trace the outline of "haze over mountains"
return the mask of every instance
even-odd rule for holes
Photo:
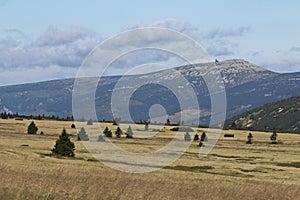
[[[218,63],[217,68],[213,69],[219,71],[225,86],[227,99],[227,119],[236,115],[264,104],[295,96],[300,96],[300,72],[282,74],[269,71],[244,60],[236,59],[232,60],[226,60]],[[4,111],[29,115],[52,115],[64,117],[72,115],[72,95],[74,79],[63,79],[29,84],[6,86],[0,87],[0,111]],[[136,90],[130,100],[130,113],[135,121],[145,120],[149,120],[149,108],[155,104],[161,104],[170,116],[170,119],[176,122],[180,107],[175,95],[165,87],[158,84],[147,84]],[[205,125],[209,124],[210,101],[210,96],[200,71],[211,69],[216,64],[212,63],[205,63],[178,67],[174,69],[186,78],[195,92],[198,99],[202,115],[201,120],[201,124]],[[119,76],[102,77],[95,94],[96,100],[96,109],[99,120],[112,120],[113,118],[111,111],[111,96],[116,84],[121,77]],[[159,72],[142,75],[134,75],[138,77],[145,76],[149,78],[153,76],[161,78],[157,83],[165,81],[166,78],[172,77],[172,70],[169,70],[169,76],[160,76]],[[125,80],[131,77],[123,77]]]

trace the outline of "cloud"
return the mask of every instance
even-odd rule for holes
[[[7,29],[0,32],[0,69],[2,81],[6,80],[8,84],[12,82],[3,75],[12,78],[14,70],[19,75],[15,74],[15,80],[29,82],[27,76],[31,77],[27,72],[37,75],[36,80],[40,80],[39,77],[47,79],[58,78],[63,78],[63,75],[68,76],[67,71],[72,71],[78,68],[86,57],[103,39],[95,31],[82,27],[75,26],[67,27],[63,27],[51,25],[39,36],[33,37],[25,33],[18,29]],[[206,32],[202,32],[196,27],[184,22],[174,19],[169,18],[146,24],[138,24],[122,30],[131,30],[135,28],[152,27],[168,28],[187,35],[200,42],[211,56],[223,56],[234,55],[238,48],[238,45],[231,41],[234,37],[240,37],[252,29],[248,26],[242,26],[238,28],[216,29]],[[121,58],[116,62],[112,70],[116,75],[118,70],[123,72],[126,68],[151,62],[158,62],[171,67],[177,66],[180,62],[169,54],[165,52],[142,51],[134,55],[128,55]],[[163,42],[171,48],[175,47],[186,49],[186,54],[194,54],[186,44],[178,38],[166,35],[162,31],[161,35],[148,33],[146,41],[139,40],[139,37],[135,37],[137,43],[143,45],[152,40],[157,40],[157,42]],[[116,50],[120,44],[127,44],[123,41],[110,46],[107,52]],[[34,80],[33,76],[30,80]]]
[[[65,67],[79,67],[83,60],[88,54],[98,43],[100,39],[94,32],[84,28],[76,27],[61,28],[56,26],[50,26],[47,31],[37,38],[31,38],[18,29],[8,29],[4,31],[4,35],[0,39],[0,70],[19,68],[25,68],[42,67],[46,68],[55,65]]]
[[[208,32],[205,36],[205,38],[212,39],[220,38],[235,37],[240,37],[247,33],[251,30],[251,27],[249,26],[240,26],[242,27],[234,28],[229,28],[225,29],[217,28],[219,29],[214,29]]]
[[[95,32],[91,30],[85,28],[79,27],[74,27],[64,28],[57,26],[52,25],[48,27],[44,34],[43,34],[38,38],[37,43],[42,46],[50,46],[65,45],[71,43],[73,43],[79,40],[84,40],[88,38],[91,38],[95,36]]]
[[[300,52],[300,47],[294,47],[296,46],[292,47],[291,47],[289,51],[290,52],[296,52],[296,53]]]
[[[171,18],[167,18],[165,19],[159,20],[152,23],[146,24],[140,23],[142,24],[138,24],[125,28],[125,30],[129,30],[137,28],[150,27],[155,27],[171,29],[188,35],[192,37],[196,35],[196,33],[199,33],[199,29],[193,26],[188,23],[182,22],[182,21]]]
[[[251,55],[254,57],[260,56],[262,52],[260,51],[254,51],[254,53],[253,51]]]
[[[232,55],[235,53],[227,47],[225,46],[220,46],[214,45],[216,46],[210,46],[207,48],[207,52],[211,55],[216,56],[223,56]]]

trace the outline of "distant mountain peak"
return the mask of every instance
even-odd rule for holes
[[[229,60],[219,61],[217,65],[220,68],[239,68],[241,70],[250,70],[250,69],[258,72],[261,71],[268,71],[267,69],[260,67],[254,64],[242,59],[231,59]]]

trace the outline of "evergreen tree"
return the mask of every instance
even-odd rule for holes
[[[277,135],[276,131],[274,131],[270,138],[272,142],[272,144],[277,144],[278,143],[277,140]]]
[[[208,140],[207,136],[205,132],[203,132],[201,136],[201,137],[200,141],[203,142],[209,141]]]
[[[115,132],[116,137],[120,138],[122,133],[122,129],[121,131],[120,127],[117,127],[117,130]]]
[[[69,134],[68,135],[65,129],[63,129],[63,130],[53,149],[51,150],[53,155],[56,155],[68,157],[74,157],[75,155],[74,153],[75,147],[74,143],[70,141]]]
[[[252,144],[252,140],[253,136],[251,132],[250,132],[247,137],[247,139],[248,139],[246,143],[248,144]]]
[[[148,131],[149,129],[149,123],[147,122],[146,121],[144,131]]]
[[[102,135],[101,134],[98,136],[98,140],[96,141],[100,142],[104,142],[105,141]]]
[[[126,132],[126,138],[133,138],[133,132],[131,128],[131,126],[129,126]]]
[[[77,136],[79,142],[80,140],[84,141],[88,141],[89,139],[89,138],[84,128],[85,127],[82,127]]]
[[[166,124],[164,125],[170,125],[171,124],[170,121],[169,117],[166,121]]]
[[[27,131],[28,134],[36,134],[38,130],[38,128],[35,124],[33,120],[29,125]]]
[[[205,146],[203,142],[200,141],[198,145],[198,146],[203,147]]]
[[[107,128],[109,127],[106,127],[103,132],[103,134],[107,137],[112,137],[112,132]]]
[[[116,117],[113,122],[113,125],[119,125],[121,120],[121,118],[117,117]]]
[[[191,141],[191,138],[189,133],[187,131],[184,136],[184,140],[187,141]]]
[[[198,141],[199,139],[199,135],[196,133],[194,137],[194,141]]]

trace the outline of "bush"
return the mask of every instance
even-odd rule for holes
[[[72,124],[71,127],[73,129],[77,128],[76,127],[75,124]]]
[[[194,132],[194,130],[192,128],[188,127],[175,127],[169,130],[171,130],[171,131],[186,132]]]
[[[234,138],[234,134],[224,134],[224,137],[230,137]]]
[[[33,120],[29,125],[27,131],[28,134],[36,134],[38,130],[38,128],[35,124]]]
[[[53,155],[57,155],[67,157],[74,157],[75,155],[74,153],[75,147],[74,143],[70,141],[69,134],[68,135],[65,129],[63,129],[63,130],[53,149],[51,150]]]
[[[91,119],[87,121],[87,125],[93,125],[93,121]]]

